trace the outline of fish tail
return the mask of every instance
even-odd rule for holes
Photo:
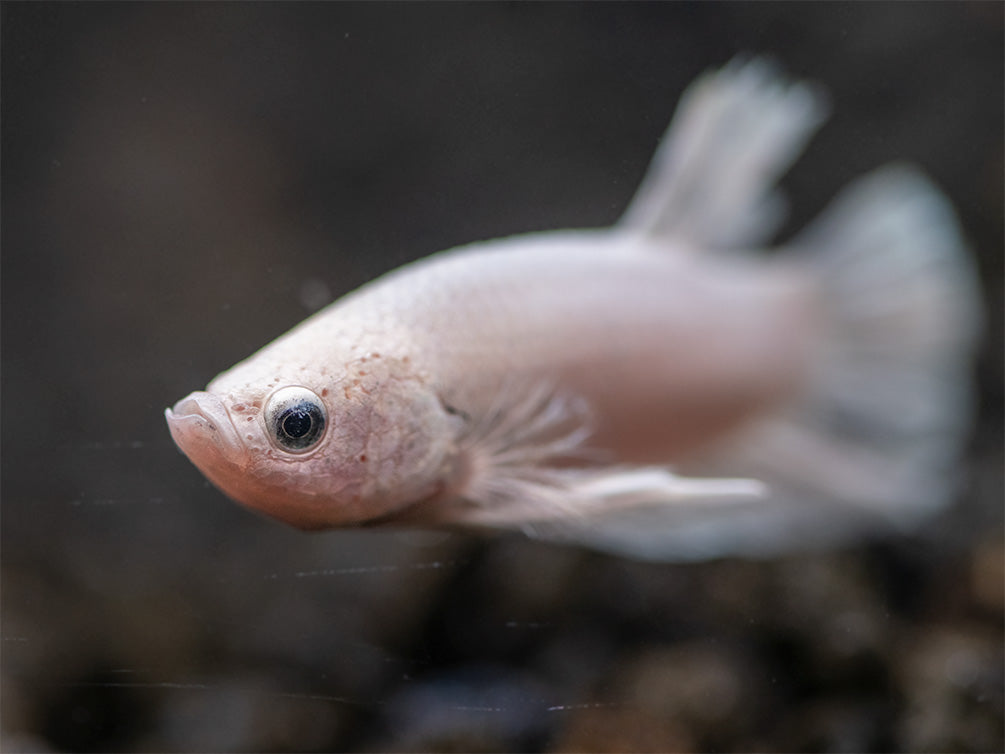
[[[711,468],[724,464],[731,472],[764,480],[770,489],[770,502],[748,516],[745,511],[716,527],[708,527],[690,543],[704,554],[770,555],[787,550],[830,545],[888,532],[909,531],[951,501],[960,483],[959,455],[970,425],[972,361],[981,324],[976,276],[952,208],[938,189],[914,167],[892,164],[863,177],[845,189],[821,217],[794,239],[787,249],[789,260],[808,265],[816,277],[826,325],[808,392],[783,412],[748,427],[717,453]]]
[[[872,489],[863,483],[863,501],[878,505],[896,522],[910,523],[945,502],[954,488],[957,455],[970,424],[972,359],[981,325],[976,275],[953,209],[937,187],[915,168],[897,163],[876,170],[847,187],[820,218],[793,241],[791,248],[816,270],[829,326],[817,366],[816,389],[807,410],[806,422],[824,424],[835,444],[845,443],[867,449],[870,461],[861,471],[864,483],[871,475],[883,477]]]
[[[826,97],[810,83],[787,81],[773,64],[761,57],[748,61],[735,59],[720,69],[705,73],[686,90],[640,188],[618,225],[628,231],[683,242],[695,248],[715,250],[757,247],[775,231],[786,215],[787,204],[775,187],[776,180],[801,153],[805,145],[827,115]]]

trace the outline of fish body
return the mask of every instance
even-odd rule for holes
[[[460,247],[404,266],[330,305],[165,412],[178,447],[224,492],[250,507],[305,529],[376,523],[513,527],[642,557],[679,558],[774,551],[790,544],[876,528],[878,522],[909,520],[935,505],[923,488],[958,442],[965,401],[959,390],[975,326],[970,275],[951,213],[933,186],[909,168],[892,168],[867,177],[788,249],[769,258],[752,254],[780,215],[772,184],[822,119],[822,99],[809,86],[784,83],[773,69],[757,60],[704,76],[685,96],[652,168],[622,222],[610,229],[532,234]],[[898,396],[896,405],[874,414],[861,389]],[[916,424],[904,435],[904,416],[888,416],[906,405]]]

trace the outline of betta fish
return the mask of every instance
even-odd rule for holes
[[[786,80],[770,63],[753,59],[706,73],[686,90],[638,192],[621,219],[611,228],[534,233],[466,245],[408,264],[344,296],[165,411],[177,447],[224,493],[244,505],[302,529],[377,526],[511,529],[646,559],[683,560],[732,555],[760,556],[909,528],[945,504],[954,489],[956,455],[968,427],[968,371],[978,326],[975,279],[954,213],[938,189],[911,165],[884,166],[847,187],[821,217],[779,248],[765,251],[785,212],[776,183],[826,117],[825,97],[813,85]]]

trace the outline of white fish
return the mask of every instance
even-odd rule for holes
[[[967,372],[978,324],[975,283],[952,210],[936,188],[910,166],[884,167],[848,188],[819,221],[774,255],[756,255],[785,213],[773,183],[795,158],[826,114],[821,94],[806,84],[785,82],[771,66],[755,59],[706,74],[689,88],[633,204],[614,228],[524,235],[449,250],[401,268],[342,298],[165,411],[177,445],[218,488],[245,505],[304,529],[370,524],[509,527],[645,558],[690,559],[735,554],[762,555],[910,525],[945,503],[953,488],[954,459],[967,423]]]

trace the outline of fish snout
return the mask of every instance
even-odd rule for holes
[[[203,391],[196,391],[177,402],[173,407],[165,409],[165,417],[172,436],[179,448],[193,460],[207,449],[214,450],[228,460],[236,463],[245,451],[245,447],[222,400],[214,394]]]

